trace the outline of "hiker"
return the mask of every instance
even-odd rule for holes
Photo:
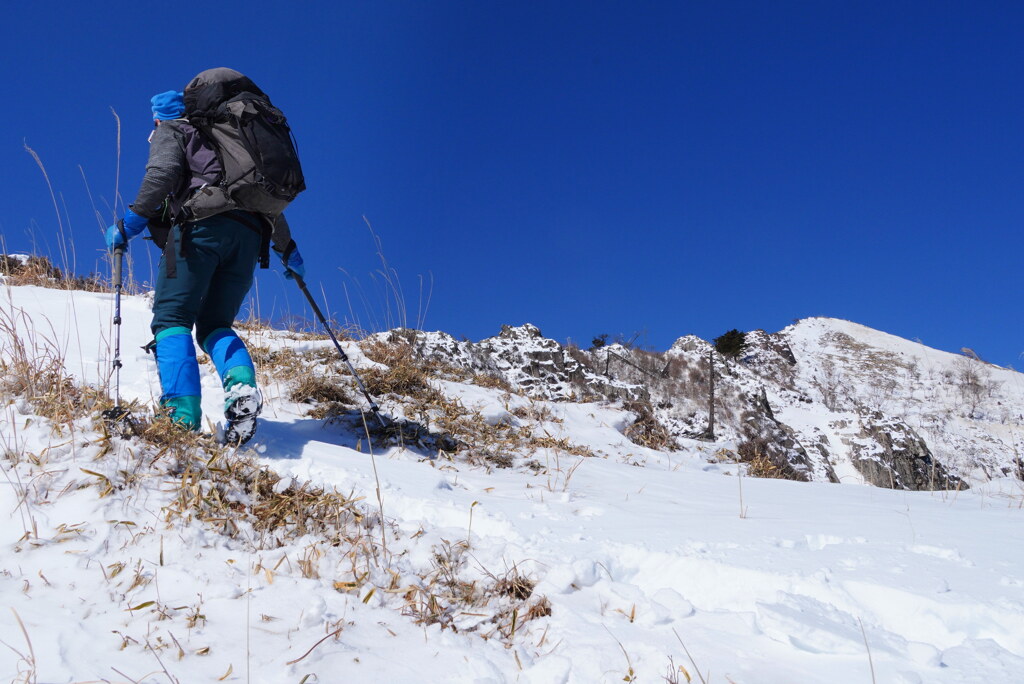
[[[125,211],[124,218],[106,231],[107,246],[112,250],[122,246],[148,226],[155,243],[163,250],[158,269],[151,328],[155,338],[150,346],[155,352],[162,391],[159,404],[175,423],[191,431],[201,428],[201,383],[192,329],[201,349],[211,357],[225,392],[226,442],[241,444],[253,437],[262,404],[253,363],[246,346],[231,327],[253,282],[256,263],[266,268],[269,241],[282,261],[288,278],[305,276],[305,267],[283,214],[248,209],[231,188],[223,205],[196,211],[194,199],[205,200],[217,186],[206,171],[226,161],[226,155],[185,116],[187,97],[207,97],[204,87],[215,87],[228,94],[251,90],[264,94],[240,73],[224,68],[202,72],[183,92],[167,91],[151,97],[155,130],[150,134],[150,150],[145,175],[134,203]]]

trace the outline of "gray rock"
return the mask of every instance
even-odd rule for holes
[[[860,415],[860,431],[857,439],[849,441],[853,464],[869,484],[892,489],[921,490],[965,489],[968,485],[949,473],[943,465],[934,459],[925,441],[908,425],[901,419],[884,416],[880,411],[863,411]]]

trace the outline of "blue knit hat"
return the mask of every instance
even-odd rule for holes
[[[157,120],[170,120],[178,118],[182,116],[184,112],[183,92],[171,90],[157,94],[151,98],[153,117]]]

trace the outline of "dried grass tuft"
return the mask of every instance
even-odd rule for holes
[[[363,350],[367,357],[387,368],[371,367],[360,373],[370,394],[375,396],[391,394],[419,397],[437,392],[429,385],[426,364],[417,359],[411,346],[404,343],[391,344],[379,341],[375,341],[364,345]]]
[[[747,438],[737,446],[737,454],[739,461],[747,465],[747,473],[750,477],[770,479],[792,479],[771,457],[769,453],[769,443],[762,437]]]
[[[112,287],[101,275],[93,273],[87,276],[79,276],[65,273],[51,263],[47,257],[37,256],[17,257],[0,253],[0,273],[8,284],[18,286],[34,286],[66,290],[80,290],[90,292],[112,292]]]
[[[489,389],[495,389],[512,394],[518,393],[516,389],[502,376],[495,374],[482,373],[472,374],[469,382],[478,386]]]
[[[634,443],[642,446],[661,451],[668,450],[677,450],[679,447],[670,431],[659,422],[654,414],[653,408],[649,401],[633,401],[625,403],[624,408],[636,414],[638,418],[624,430],[624,435]]]
[[[39,415],[49,419],[59,434],[76,420],[104,408],[105,396],[97,388],[77,386],[66,370],[63,352],[53,340],[38,335],[26,313],[0,310],[0,389],[10,395],[24,397]]]
[[[569,454],[586,458],[591,458],[597,456],[595,452],[587,447],[570,442],[568,438],[557,439],[549,435],[532,436],[529,441],[529,447],[533,449],[552,449]]]

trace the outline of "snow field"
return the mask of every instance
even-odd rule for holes
[[[620,434],[630,417],[612,406],[535,401],[457,382],[437,381],[435,386],[497,423],[519,405],[546,417],[534,430],[591,449],[597,457],[581,457],[542,448],[528,455],[540,468],[485,469],[396,447],[370,453],[366,439],[342,425],[322,425],[286,399],[287,388],[277,380],[264,387],[268,402],[254,447],[261,464],[285,478],[277,487],[308,481],[356,496],[369,521],[383,511],[386,554],[380,546],[381,526],[368,525],[364,551],[309,536],[275,548],[255,549],[247,531],[232,539],[213,526],[166,515],[176,484],[154,454],[129,441],[106,442],[84,421],[56,436],[23,398],[8,404],[0,417],[5,452],[0,504],[10,517],[0,533],[0,638],[0,678],[34,670],[36,681],[222,681],[561,682],[657,681],[682,665],[695,681],[729,682],[1014,682],[1024,670],[1024,491],[1016,480],[999,479],[965,492],[903,492],[856,486],[739,478],[735,465],[711,463],[707,445],[687,441],[679,452],[662,453],[634,445]],[[8,287],[5,309],[57,343],[70,373],[87,382],[101,382],[109,366],[111,296]],[[502,602],[453,610],[451,627],[416,624],[401,592],[445,564],[457,581],[482,585],[515,571],[536,581],[530,602],[545,597],[552,613],[519,623],[512,638],[503,638],[493,619]],[[141,297],[124,301],[122,394],[149,402],[159,393],[153,360],[138,349],[148,341],[148,311]],[[221,398],[212,370],[204,365],[204,411],[218,418]],[[299,346],[284,334],[258,333],[264,345]],[[339,590],[337,583],[353,582],[353,566],[372,574],[360,587]],[[98,479],[84,468],[123,485],[99,499]],[[350,343],[345,348],[359,368],[369,363]],[[399,589],[388,592],[393,571]]]

